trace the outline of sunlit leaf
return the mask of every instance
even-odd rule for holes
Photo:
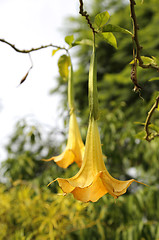
[[[106,11],[101,13],[100,13],[95,16],[95,22],[94,20],[95,27],[96,25],[98,29],[99,28],[105,25],[108,21],[110,17],[109,13]]]
[[[135,58],[135,61],[134,59],[128,64],[134,64],[136,60],[137,64],[138,63],[138,59]]]
[[[115,48],[117,49],[117,42],[115,36],[114,37],[113,33],[109,32],[106,32],[102,33],[98,33],[98,37],[99,36],[104,40]]]
[[[66,55],[62,55],[62,57],[61,55],[58,61],[58,66],[60,75],[63,79],[64,80],[66,81],[68,77],[69,71],[70,61],[70,57]]]
[[[102,31],[103,32],[118,32],[128,34],[132,36],[133,34],[129,31],[128,30],[115,25],[110,24],[103,26]]]
[[[60,48],[56,48],[58,49],[54,49],[52,52],[52,56],[54,56],[56,52],[60,50]]]
[[[93,41],[89,39],[83,39],[79,41],[75,41],[72,45],[73,46],[80,45],[84,45],[93,46]]]
[[[159,80],[159,77],[155,77],[153,78],[152,78],[148,81],[154,81]]]
[[[72,46],[72,44],[74,40],[74,36],[72,35],[67,36],[65,37],[65,41],[68,45]]]
[[[141,58],[143,62],[143,64],[147,65],[151,64],[152,65],[157,66],[157,59],[155,57],[149,58],[151,57],[141,56]],[[134,64],[134,60],[133,60],[128,64]],[[137,63],[139,62],[138,59],[134,59],[138,62]]]
[[[141,56],[141,58],[144,64],[146,65],[151,64],[156,65],[156,62],[154,58],[147,57],[143,56]]]

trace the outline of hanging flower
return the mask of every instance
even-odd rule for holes
[[[76,116],[74,112],[73,111],[70,115],[69,128],[69,134],[66,148],[65,148],[64,152],[57,156],[51,157],[49,160],[43,159],[45,161],[49,161],[53,160],[59,167],[66,168],[71,164],[74,162],[76,162],[77,163],[79,167],[81,167],[82,161],[82,157],[84,152],[84,148],[85,148],[80,134],[79,127],[77,121]]]
[[[133,179],[126,181],[121,181],[114,178],[110,175],[105,166],[103,158],[99,133],[98,129],[97,122],[94,118],[91,118],[89,124],[88,132],[87,135],[86,144],[83,162],[81,167],[79,171],[74,177],[65,179],[59,178],[56,179],[64,193],[72,193],[76,199],[86,203],[90,201],[95,202],[100,198],[107,193],[111,194],[114,198],[118,198],[119,196],[124,194],[132,182],[139,182]]]
[[[75,113],[74,100],[73,73],[73,69],[71,61],[70,56],[66,56],[66,60],[67,59],[69,63],[68,68],[68,104],[70,111],[69,130],[67,145],[64,152],[57,156],[54,156],[49,159],[42,159],[45,161],[49,161],[53,160],[59,167],[66,168],[74,162],[76,162],[77,163],[79,167],[81,167],[83,154],[85,149],[80,133],[79,128],[76,117]]]

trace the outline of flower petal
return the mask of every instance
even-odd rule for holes
[[[66,168],[71,164],[74,162],[75,155],[74,154],[72,151],[73,150],[67,149],[63,152],[63,153],[58,156],[54,157],[54,159],[53,159],[59,167]]]
[[[59,155],[57,156],[52,157],[49,159],[41,159],[44,161],[51,161],[53,160],[59,167],[66,168],[71,164],[74,162],[75,155],[74,154],[72,150],[70,149],[65,149],[65,151]]]
[[[76,199],[86,203],[90,201],[95,202],[100,198],[107,193],[111,194],[115,198],[117,198],[125,193],[132,182],[139,182],[133,179],[126,181],[121,181],[114,178],[110,175],[105,166],[101,146],[100,137],[98,129],[97,121],[91,118],[89,124],[87,135],[84,157],[81,168],[76,175],[70,178],[65,179],[59,178],[56,179],[64,193],[72,193]]]
[[[79,187],[75,187],[70,183],[70,179],[65,179],[59,178],[55,179],[58,181],[59,185],[65,194],[66,193],[72,193],[74,196],[74,198],[83,202],[87,202],[92,201],[90,202],[95,202],[104,195],[108,192],[105,187],[100,177],[100,175],[103,173],[101,172],[97,174],[93,182],[93,183],[88,186],[83,188]]]
[[[84,188],[76,187],[72,192],[72,193],[77,200],[79,200],[83,202],[87,202],[92,201],[90,202],[95,202],[103,196],[108,192],[103,183],[100,177],[101,173],[98,173],[93,182],[90,186]]]
[[[142,184],[142,183],[137,181],[134,179],[132,179],[125,181],[118,180],[114,178],[109,174],[107,170],[103,172],[102,171],[101,178],[103,183],[109,194],[110,194],[115,198],[117,198],[122,195],[126,192],[128,187],[130,186],[133,181],[134,183],[134,181]]]
[[[69,183],[68,179],[56,178],[58,179],[54,180],[55,182],[57,180],[59,184],[59,185],[65,194],[66,193],[70,193],[76,188],[74,187]]]

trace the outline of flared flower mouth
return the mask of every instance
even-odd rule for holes
[[[100,139],[97,122],[94,118],[91,118],[89,122],[88,132],[87,135],[86,144],[83,162],[81,167],[79,171],[74,177],[66,179],[58,178],[55,181],[57,180],[60,186],[64,193],[72,193],[76,199],[85,202],[90,202],[88,201],[96,202],[100,198],[107,193],[111,194],[115,198],[117,198],[125,193],[132,182],[136,181],[135,179],[131,179],[127,181],[121,181],[114,178],[110,175],[105,166],[102,152]]]
[[[84,149],[85,149],[81,136],[75,113],[73,111],[70,115],[69,127],[69,131],[67,145],[64,151],[64,152],[57,156],[54,156],[49,159],[42,159],[45,161],[49,161],[53,160],[59,167],[66,168],[74,162],[76,162],[77,163],[79,167],[81,167],[83,154],[84,154]]]

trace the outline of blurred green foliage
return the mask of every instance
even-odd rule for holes
[[[9,189],[3,184],[0,185],[0,192],[1,196],[0,201],[0,239],[12,240],[33,239],[39,240],[44,239],[50,240],[55,239],[66,239],[70,240],[77,239],[111,239],[137,240],[141,239],[150,240],[157,240],[159,237],[159,218],[158,214],[159,210],[159,195],[156,187],[152,187],[151,190],[145,188],[134,194],[120,197],[117,202],[110,196],[106,195],[95,204],[89,203],[82,203],[73,199],[72,195],[64,196],[55,194],[45,187],[38,188],[36,184],[19,181],[10,188]]]
[[[133,84],[130,78],[131,68],[129,64],[132,59],[132,41],[130,35],[115,33],[118,44],[118,51],[99,39],[97,53],[98,61],[98,84],[100,108],[101,112],[99,122],[103,153],[107,156],[106,166],[113,177],[123,180],[133,178],[148,184],[148,187],[134,183],[128,190],[126,194],[115,201],[111,196],[105,195],[96,203],[82,203],[73,199],[72,195],[64,196],[56,184],[47,187],[48,183],[57,177],[71,177],[78,171],[78,167],[74,164],[66,170],[61,169],[52,162],[42,162],[41,158],[48,158],[61,152],[54,130],[43,136],[44,130],[40,129],[36,124],[30,125],[24,120],[18,121],[15,131],[6,147],[8,155],[2,166],[5,179],[0,185],[0,240],[23,240],[76,239],[128,240],[159,240],[159,166],[158,162],[159,152],[159,142],[157,138],[150,143],[144,140],[143,124],[149,110],[153,104],[158,93],[158,80],[149,83],[149,79],[158,77],[158,73],[154,70],[145,70],[138,68],[138,80],[142,88],[141,94],[143,101],[138,93],[133,92]],[[139,39],[143,47],[142,55],[148,57],[153,56],[159,59],[159,33],[158,0],[144,0],[143,4],[137,0],[136,13],[140,28]],[[80,128],[84,140],[86,135],[88,119],[88,102],[87,97],[88,73],[91,50],[89,46],[82,45],[76,49],[75,54],[78,60],[78,68],[75,74],[75,93],[77,112],[81,119]],[[116,0],[112,1],[94,0],[89,6],[88,10],[92,17],[101,12],[107,10],[111,13],[110,23],[132,31],[129,8],[122,1]],[[75,34],[77,40],[91,38],[91,33],[84,18],[69,18],[70,28],[66,30],[71,34]],[[59,86],[56,90],[62,89],[63,99],[63,106],[66,110],[67,94],[67,83],[58,78]],[[157,110],[152,120],[155,127],[159,126],[159,113]]]

